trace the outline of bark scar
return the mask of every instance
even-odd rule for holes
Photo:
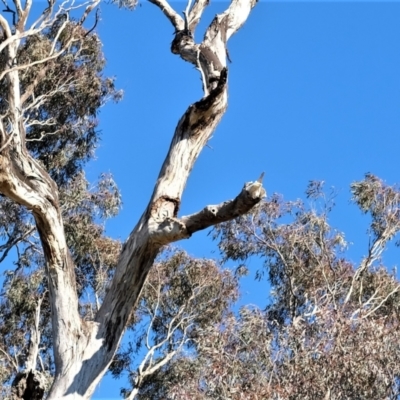
[[[209,109],[213,106],[215,101],[224,90],[227,82],[228,72],[228,70],[225,66],[221,71],[216,88],[211,91],[209,95],[195,103],[194,102],[194,107],[199,110],[203,111],[207,111]]]
[[[150,212],[152,217],[159,222],[165,221],[164,220],[169,217],[176,217],[178,213],[180,205],[180,199],[176,198],[172,198],[167,196],[161,196],[152,204]],[[172,204],[173,210],[172,215],[168,215],[170,214],[171,203]]]

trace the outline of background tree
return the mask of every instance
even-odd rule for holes
[[[104,220],[117,212],[120,202],[118,191],[110,176],[103,175],[97,185],[90,187],[81,169],[92,156],[99,137],[96,130],[98,108],[109,98],[118,100],[121,94],[115,90],[112,78],[103,78],[101,74],[105,61],[101,49],[101,43],[96,35],[85,36],[86,31],[79,27],[78,39],[68,51],[62,52],[58,57],[26,68],[21,76],[22,99],[26,112],[24,116],[26,123],[26,146],[45,166],[58,187],[67,243],[77,267],[76,271],[79,295],[82,299],[81,308],[83,313],[88,299],[82,300],[89,289],[94,296],[100,296],[106,281],[103,276],[109,267],[114,264],[120,247],[118,242],[104,236]],[[6,270],[1,308],[2,353],[5,357],[2,366],[3,383],[15,379],[22,388],[26,374],[39,368],[44,374],[38,381],[39,386],[49,388],[54,367],[50,321],[50,307],[47,281],[43,269],[45,262],[40,242],[32,216],[27,210],[3,195],[0,200],[1,232],[4,243],[1,248],[3,262],[14,248],[17,253],[15,270]],[[38,62],[49,52],[62,17],[56,17],[54,25],[28,37],[18,50],[18,58],[22,64]],[[0,102],[4,120],[8,121],[7,81],[2,79]],[[6,57],[2,51],[2,71],[7,70]],[[78,24],[72,21],[65,26],[66,30],[76,28]]]
[[[208,327],[225,320],[230,314],[230,306],[238,297],[238,281],[229,270],[220,268],[213,260],[194,259],[181,251],[163,253],[163,259],[156,263],[149,274],[149,278],[144,287],[141,299],[130,326],[132,330],[131,339],[124,345],[124,349],[117,353],[110,370],[116,378],[127,371],[132,385],[132,390],[123,389],[121,393],[130,399],[134,399],[140,391],[142,397],[143,387],[154,386],[154,375],[162,368],[169,369],[172,360],[179,359],[182,353],[191,353],[195,357],[195,344],[200,333]],[[144,353],[143,359],[138,363]],[[168,385],[168,380],[163,383]],[[146,395],[151,398],[151,393]]]
[[[334,200],[324,194],[320,182],[311,182],[307,190],[311,206],[301,201],[285,202],[278,194],[259,204],[254,212],[219,226],[215,230],[222,251],[226,258],[245,262],[251,256],[262,257],[266,269],[259,272],[260,280],[266,271],[271,288],[271,301],[264,310],[246,306],[237,313],[227,313],[224,318],[197,328],[188,352],[182,352],[167,365],[157,369],[152,377],[143,381],[138,391],[138,399],[324,399],[362,398],[367,399],[399,399],[399,298],[400,284],[394,275],[384,267],[380,256],[390,240],[400,231],[400,189],[395,186],[388,186],[369,173],[364,180],[352,184],[353,200],[363,211],[371,216],[371,237],[368,255],[357,266],[345,258],[346,244],[343,234],[329,226],[328,219]],[[241,265],[238,271],[243,274],[246,265]]]
[[[5,256],[18,244],[17,271],[10,272],[5,282],[7,293],[2,304],[3,352],[2,375],[6,381],[15,375],[13,396],[17,398],[41,398],[48,388],[49,380],[39,370],[50,372],[53,378],[47,399],[89,398],[111,362],[133,309],[138,303],[139,297],[153,262],[164,245],[190,236],[197,231],[246,213],[266,195],[260,181],[249,182],[234,200],[206,207],[199,212],[185,217],[177,217],[182,193],[194,162],[216,128],[227,107],[227,42],[246,20],[256,1],[234,0],[227,10],[214,18],[199,45],[194,42],[193,33],[208,3],[200,0],[188,5],[183,19],[164,0],[152,2],[165,13],[175,29],[171,50],[200,70],[205,97],[190,106],[179,121],[149,204],[121,250],[119,243],[105,237],[102,222],[117,211],[120,204],[119,193],[110,177],[101,177],[97,189],[90,190],[82,172],[83,165],[91,156],[97,141],[96,124],[97,111],[107,98],[119,99],[112,80],[102,77],[101,70],[104,62],[98,37],[85,24],[99,2],[95,0],[79,6],[66,2],[58,5],[51,1],[34,22],[29,22],[32,2],[28,0],[24,5],[15,0],[0,14],[0,51],[2,68],[0,74],[0,191],[3,197],[2,206],[7,212],[3,226],[5,243],[2,248]],[[11,331],[21,325],[21,336],[13,337]],[[70,15],[82,9],[81,19],[73,20]],[[96,301],[85,302],[84,293],[94,297]],[[125,1],[122,5],[132,8],[135,3]]]

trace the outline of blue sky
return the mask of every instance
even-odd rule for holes
[[[368,239],[366,235],[368,220],[350,202],[349,184],[362,178],[365,172],[372,172],[390,183],[400,182],[400,139],[400,2],[300,2],[266,1],[258,4],[245,25],[229,42],[229,52],[233,62],[229,66],[229,108],[208,147],[204,149],[193,171],[183,198],[181,213],[186,214],[236,196],[245,182],[256,179],[262,171],[266,171],[265,184],[268,193],[279,192],[287,199],[302,197],[308,180],[323,180],[338,190],[337,207],[331,218],[331,224],[346,233],[347,240],[353,243],[349,253],[353,261],[359,261],[367,249]],[[201,97],[201,83],[197,70],[169,52],[173,28],[159,10],[149,3],[143,3],[133,12],[123,11],[111,6],[102,6],[102,20],[98,27],[108,62],[106,73],[117,77],[117,86],[126,92],[121,104],[104,106],[100,115],[103,138],[95,161],[86,168],[89,178],[94,179],[102,171],[112,172],[121,189],[124,205],[120,216],[108,224],[108,231],[113,237],[126,238],[147,203],[178,119],[189,105]],[[202,232],[179,244],[194,256],[217,256],[216,244]],[[244,281],[244,301],[264,306],[268,295],[266,283],[255,283],[252,276]],[[105,378],[93,398],[117,398],[123,382]],[[228,2],[220,1],[209,6],[196,35],[198,40],[213,16],[227,7]],[[389,267],[397,264],[398,248],[385,256]],[[185,2],[171,3],[179,12],[185,8]],[[253,271],[259,266],[256,260],[251,263]]]

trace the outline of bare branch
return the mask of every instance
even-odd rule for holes
[[[189,235],[200,230],[204,229],[222,222],[228,221],[245,214],[253,208],[266,194],[260,183],[257,181],[247,183],[239,194],[235,199],[213,206],[208,206],[199,212],[188,216],[183,217],[179,220],[184,224]]]
[[[18,65],[12,68],[4,70],[0,75],[0,80],[4,78],[4,76],[10,73],[18,71],[25,70],[33,66],[42,64],[57,58],[65,52],[69,47],[76,39],[72,38],[66,42],[66,43],[60,50],[55,53],[53,53],[56,43],[57,37],[54,41],[52,50],[50,51],[48,56],[36,61],[22,65]],[[62,24],[62,30],[65,26],[65,24]],[[60,30],[58,33],[61,34]]]
[[[16,16],[17,12],[13,9],[11,9],[5,0],[2,0],[3,4],[5,5],[5,9],[2,11],[4,12],[12,14],[12,23],[14,27],[16,24]]]
[[[8,46],[14,42],[17,42],[29,36],[31,36],[41,32],[45,27],[46,26],[42,26],[36,29],[31,29],[27,31],[23,31],[23,32],[12,35],[10,30],[9,29],[7,21],[0,14],[0,24],[4,30],[5,30],[7,39],[0,43],[0,52],[1,52]],[[7,30],[4,26],[4,21],[7,26],[9,31],[7,34]]]
[[[176,31],[180,31],[184,29],[184,21],[180,15],[172,8],[166,0],[149,0],[152,4],[156,5],[166,16],[170,21],[174,27]]]
[[[3,144],[2,145],[0,148],[0,153],[8,147],[11,143],[13,139],[13,135],[11,134],[10,133],[6,140],[3,134],[3,129],[1,129],[2,133],[2,140]]]
[[[0,258],[0,263],[4,261],[4,260],[7,256],[10,250],[16,245],[22,241],[24,241],[27,237],[31,235],[31,234],[35,229],[36,228],[32,227],[25,232],[20,236],[16,237],[10,237],[8,241],[3,245],[0,246],[0,251],[4,252],[3,253]]]
[[[257,4],[257,0],[233,0],[226,11],[221,14],[217,15],[206,32],[205,37],[205,41],[214,42],[216,37],[220,35],[223,42],[226,44],[230,37],[240,29],[246,21],[252,8]]]
[[[26,364],[26,368],[28,371],[32,371],[36,370],[36,365],[38,357],[39,352],[40,336],[41,334],[39,328],[41,305],[43,301],[44,295],[39,299],[38,299],[35,311],[34,325],[31,329],[31,334],[30,339],[29,350],[27,359]]]
[[[9,354],[9,352],[4,351],[2,347],[0,345],[0,351],[8,360],[13,367],[16,373],[19,369],[18,366],[18,360],[14,360]]]
[[[25,15],[25,21],[26,19],[29,15],[32,4],[32,0],[26,0],[25,5],[24,13]]]
[[[20,20],[22,16],[22,8],[20,0],[12,0],[14,4],[17,11],[17,12],[19,19]]]
[[[10,38],[12,35],[10,27],[6,19],[0,14],[0,26],[4,32],[6,38]],[[0,53],[4,48],[1,43],[0,46]],[[7,39],[3,42],[3,43],[7,41]]]
[[[381,307],[385,304],[388,299],[400,290],[400,285],[398,285],[375,307],[365,315],[364,314],[363,318],[367,318],[368,317],[375,312]]]
[[[385,230],[373,243],[370,247],[368,251],[368,255],[363,259],[359,267],[355,273],[353,277],[351,285],[345,300],[345,305],[349,301],[353,292],[356,281],[360,278],[362,274],[372,266],[375,261],[379,259],[385,247],[384,247],[387,241],[387,237],[389,236],[387,231]]]
[[[86,20],[88,16],[93,10],[100,2],[100,0],[95,0],[93,1],[89,1],[87,6],[79,22],[79,25],[82,25]],[[97,15],[96,17],[96,22],[97,20]]]
[[[193,6],[190,10],[189,14],[187,14],[188,18],[189,31],[190,30],[194,35],[194,32],[197,26],[200,21],[203,12],[208,5],[209,4],[209,0],[195,0]]]

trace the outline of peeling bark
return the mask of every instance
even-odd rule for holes
[[[200,212],[180,218],[178,214],[182,196],[187,180],[197,158],[215,130],[227,108],[228,71],[227,66],[227,41],[244,23],[255,4],[255,0],[233,0],[228,9],[215,17],[206,32],[203,42],[198,44],[194,42],[193,33],[207,4],[208,0],[196,0],[192,7],[187,8],[184,19],[164,0],[149,0],[165,14],[175,28],[175,35],[171,47],[172,52],[194,65],[199,71],[203,81],[204,97],[189,107],[179,121],[152,195],[148,205],[123,247],[114,276],[103,302],[93,322],[83,322],[79,315],[73,263],[67,248],[56,186],[47,173],[28,153],[25,146],[25,134],[21,112],[23,104],[19,91],[19,68],[4,73],[9,84],[9,100],[13,130],[7,134],[3,120],[0,125],[0,192],[31,210],[34,216],[46,259],[52,312],[53,337],[56,371],[53,384],[48,396],[48,400],[75,399],[88,399],[106,371],[117,349],[130,315],[137,302],[149,271],[162,246],[175,241],[190,237],[195,232],[246,213],[266,195],[260,181],[247,183],[236,198],[219,205],[207,206]],[[39,399],[42,390],[37,378],[37,373],[32,369],[19,375],[14,385],[17,398]],[[5,20],[0,19],[1,29],[8,35],[6,47],[10,61],[14,59],[19,43],[19,31],[13,36]],[[85,11],[85,17],[98,2],[94,1]],[[23,21],[28,17],[21,10]],[[30,365],[33,369],[35,363],[32,359]]]

